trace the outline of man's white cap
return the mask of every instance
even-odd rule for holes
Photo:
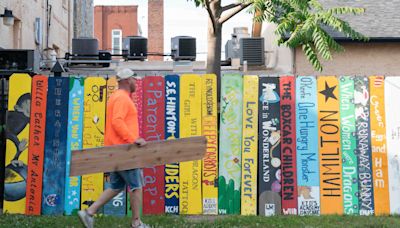
[[[118,71],[117,74],[117,79],[118,81],[130,78],[131,77],[133,77],[137,75],[131,70],[127,68],[125,68],[123,69]]]

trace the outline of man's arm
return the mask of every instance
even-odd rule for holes
[[[138,138],[135,142],[138,146],[142,147],[146,145],[148,143],[142,138]]]

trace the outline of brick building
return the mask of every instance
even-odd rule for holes
[[[108,50],[115,54],[120,54],[122,51],[122,38],[124,37],[137,35],[138,33],[137,6],[95,6],[94,13],[94,33],[99,42],[99,49],[104,50]]]
[[[122,38],[139,34],[138,27],[138,6],[95,6],[94,11],[94,32],[95,36],[99,41],[99,49],[104,50],[108,50],[115,54],[121,53],[122,43]],[[164,9],[163,11],[164,5],[163,0],[148,0],[148,53],[164,53]],[[163,60],[163,56],[153,56],[149,55],[149,60]]]
[[[164,53],[164,9],[163,11],[164,5],[164,0],[148,0],[148,42],[149,40],[148,47],[148,51],[151,53]],[[149,56],[149,60],[163,60],[163,56]]]

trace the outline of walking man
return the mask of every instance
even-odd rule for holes
[[[105,146],[136,143],[140,146],[144,146],[147,142],[139,136],[138,113],[135,105],[129,95],[135,91],[135,83],[134,72],[129,69],[124,69],[117,72],[118,86],[119,88],[111,95],[107,104],[105,140]],[[148,226],[143,223],[140,219],[140,210],[143,182],[143,178],[141,169],[130,170],[114,172],[110,173],[111,188],[105,190],[96,202],[86,209],[78,212],[78,216],[86,228],[92,228],[94,221],[93,215],[104,205],[128,186],[129,190],[130,200],[132,212],[132,223],[131,227],[139,228]]]

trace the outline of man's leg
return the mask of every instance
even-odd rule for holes
[[[100,208],[117,195],[122,191],[122,189],[118,190],[112,189],[108,188],[110,189],[106,189],[101,195],[98,200],[93,203],[87,210],[87,211],[89,214],[90,215],[95,215],[99,208]]]
[[[129,192],[130,196],[130,201],[132,213],[132,224],[135,224],[135,221],[138,220],[140,221],[140,208],[142,201],[142,189],[140,188],[141,189],[136,189]]]
[[[125,183],[123,179],[118,173],[114,172],[113,172],[111,173],[110,174],[110,178],[111,188],[108,189],[103,192],[97,201],[92,204],[88,209],[79,211],[78,215],[80,219],[86,228],[93,228],[94,220],[93,216],[98,210],[101,207],[109,201],[124,189],[125,189]]]
[[[124,171],[121,175],[121,177],[124,178],[125,182],[126,182],[130,189],[129,193],[132,212],[132,227],[139,227],[141,228],[150,227],[142,222],[140,218],[140,207],[142,203],[142,186],[144,185],[143,180],[142,172],[141,169],[132,169],[134,170],[130,170]]]

